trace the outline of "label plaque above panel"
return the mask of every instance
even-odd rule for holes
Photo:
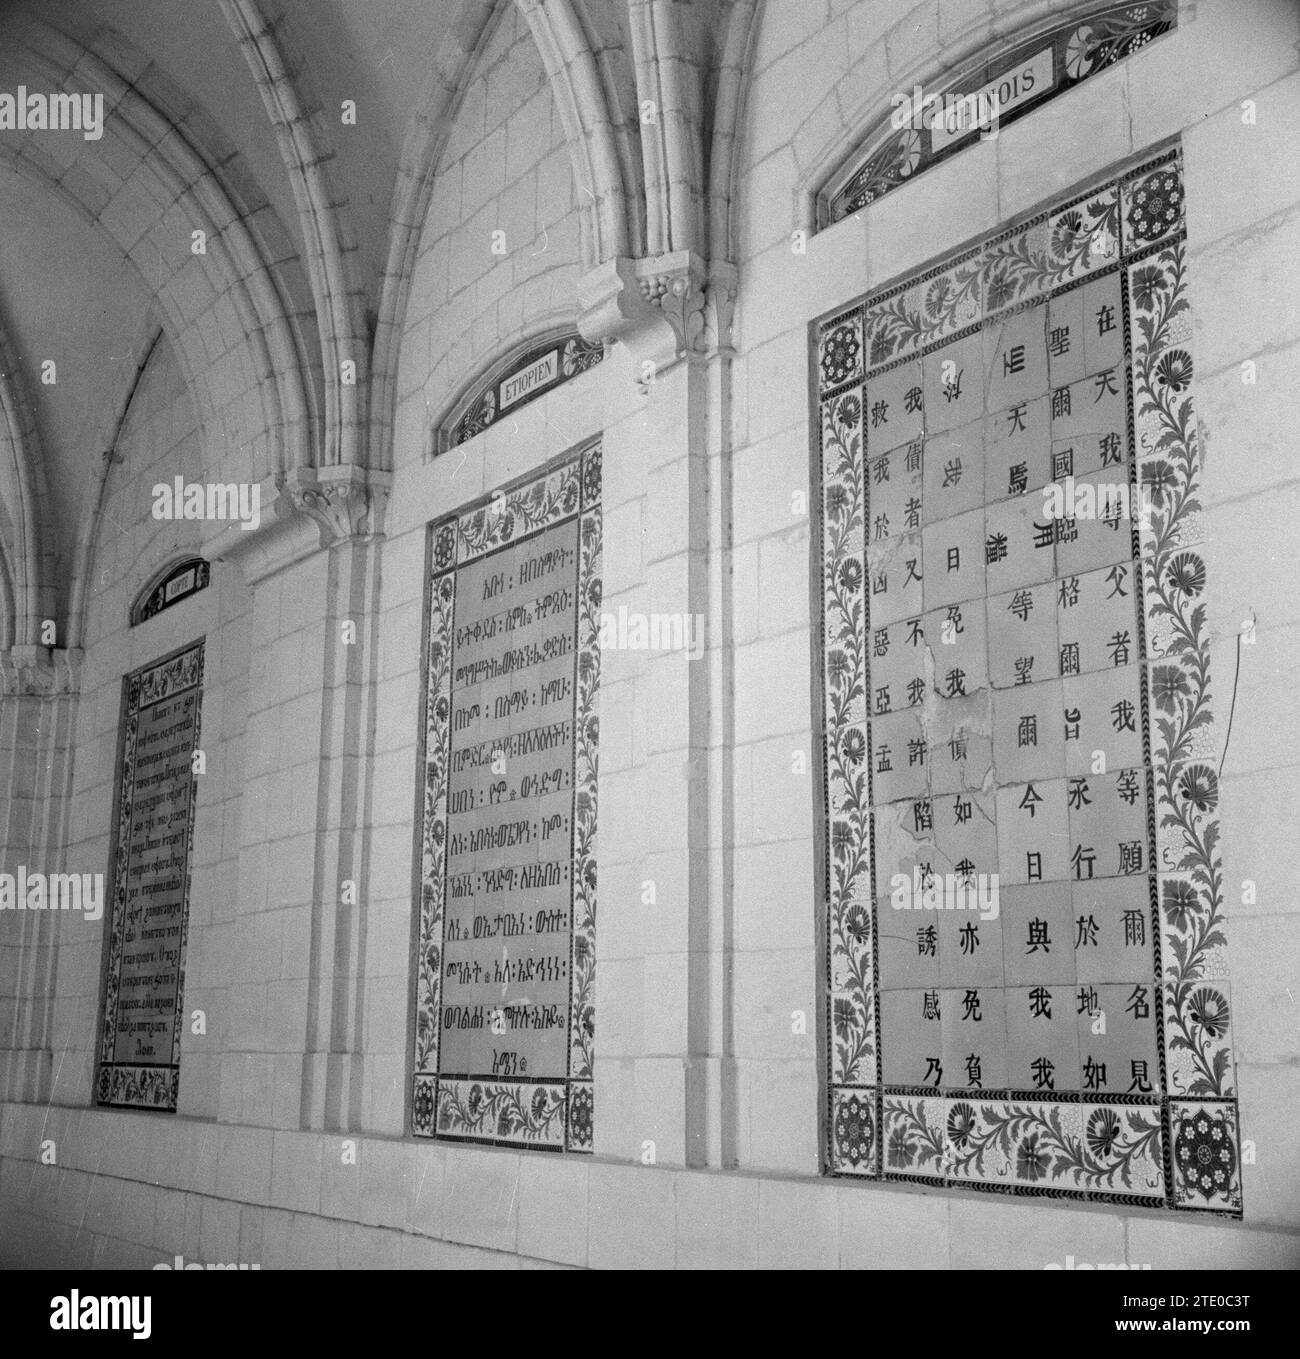
[[[892,96],[890,116],[869,133],[848,163],[836,173],[818,198],[821,225],[836,223],[929,170],[982,136],[988,137],[1048,101],[1108,69],[1177,25],[1177,0],[1146,0],[1142,3],[1103,3],[1063,21],[1051,20],[1035,34],[996,45],[929,86],[916,85]]]
[[[555,387],[587,371],[602,362],[605,352],[601,344],[587,341],[577,332],[565,332],[531,344],[516,352],[476,381],[454,405],[452,415],[437,434],[435,452],[447,450],[472,438],[493,424],[508,412],[514,413],[521,407]]]

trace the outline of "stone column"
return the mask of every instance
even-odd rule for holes
[[[226,537],[218,554],[238,562],[252,591],[252,649],[238,904],[252,938],[269,946],[237,951],[245,966],[230,978],[231,1015],[223,1053],[221,1118],[286,1128],[349,1129],[360,1127],[364,1056],[362,1035],[366,882],[366,825],[373,715],[379,544],[390,476],[341,466],[297,470],[282,481],[274,520],[263,534]]]
[[[81,652],[53,650],[37,646],[15,646],[0,654],[0,872],[16,873],[19,865],[42,873],[81,871],[81,865],[64,864],[71,788],[72,758]],[[0,912],[0,1099],[21,1102],[44,1102],[51,1097],[54,1038],[53,1018],[61,917],[49,911],[16,910]]]

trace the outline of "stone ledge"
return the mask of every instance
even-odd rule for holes
[[[983,1266],[1037,1268],[1097,1254],[1097,1244],[1151,1268],[1178,1267],[1192,1247],[1224,1269],[1300,1261],[1300,1228],[1256,1226],[1152,1211],[1117,1214],[1104,1206],[1068,1203],[989,1203],[987,1196],[742,1171],[690,1170],[537,1154],[345,1133],[289,1133],[168,1118],[166,1141],[177,1158],[166,1183],[150,1179],[159,1157],[141,1155],[141,1114],[0,1103],[0,1204],[9,1220],[25,1214],[34,1226],[22,1235],[24,1257],[37,1254],[94,1206],[98,1237],[122,1241],[131,1184],[152,1184],[159,1193],[157,1216],[169,1202],[192,1203],[213,1232],[221,1222],[294,1223],[293,1235],[342,1242],[358,1231],[392,1233],[397,1243],[366,1239],[367,1259],[376,1251],[427,1262],[464,1252],[512,1268],[585,1263],[592,1267],[707,1264],[727,1242],[754,1240],[761,1266],[824,1267],[827,1246],[812,1229],[793,1241],[771,1239],[772,1203],[788,1216],[806,1197],[809,1226],[835,1217],[839,1268],[863,1262],[864,1242],[881,1238],[868,1252],[875,1263],[898,1268],[946,1268],[969,1238],[971,1217],[993,1212],[1005,1225]],[[271,1189],[271,1202],[252,1202],[215,1193],[222,1161],[271,1145],[299,1143],[313,1161],[340,1167],[342,1142],[356,1142],[359,1214],[340,1218],[318,1208],[305,1185]],[[166,1242],[124,1243],[124,1249],[176,1253],[169,1236]],[[54,1139],[59,1164],[40,1166],[40,1142]],[[401,1191],[380,1196],[373,1175],[393,1175]],[[495,1187],[497,1210],[487,1217],[480,1211],[484,1186]],[[573,1223],[566,1233],[543,1230],[551,1219]],[[185,1241],[185,1253],[200,1260],[197,1243]],[[123,1175],[133,1161],[150,1172]],[[572,1213],[574,1198],[585,1201],[586,1213]],[[211,1173],[198,1174],[206,1149]]]

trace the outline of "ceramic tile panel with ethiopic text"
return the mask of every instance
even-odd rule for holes
[[[416,1135],[538,1149],[588,1152],[592,1149],[599,644],[601,592],[601,449],[598,441],[430,526],[417,857],[419,883],[411,1124]]]

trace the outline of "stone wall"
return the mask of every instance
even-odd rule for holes
[[[203,633],[209,638],[202,724],[211,773],[200,784],[184,1012],[206,1011],[207,1036],[186,1032],[176,1118],[91,1108],[102,935],[82,920],[61,921],[56,972],[19,984],[31,947],[0,951],[0,1013],[19,1031],[22,997],[53,996],[47,1037],[16,1042],[0,1116],[0,1263],[148,1264],[184,1257],[279,1266],[1044,1267],[1067,1259],[1142,1267],[1292,1266],[1300,1260],[1295,979],[1300,917],[1286,885],[1300,767],[1291,700],[1300,613],[1286,580],[1289,521],[1300,487],[1288,461],[1300,324],[1289,280],[1300,243],[1300,14],[1285,0],[1184,4],[1177,31],[836,225],[815,231],[814,194],[901,89],[928,82],[990,41],[1053,14],[1052,4],[770,0],[760,15],[739,142],[734,342],[646,370],[634,345],[434,459],[429,434],[478,373],[538,332],[583,322],[579,197],[559,110],[532,36],[512,6],[491,31],[443,152],[401,334],[392,485],[381,544],[356,539],[223,556],[205,595],[129,631],[126,612],[143,579],[198,537],[148,520],[150,483],[207,472],[189,397],[164,343],[145,373],[107,486],[76,717],[67,853],[84,872],[107,867],[121,674]],[[822,1179],[819,920],[814,656],[818,613],[811,515],[809,321],[1173,137],[1183,142],[1216,691],[1231,989],[1245,1159],[1244,1222]],[[604,437],[604,609],[703,615],[704,657],[611,650],[602,657],[594,1159],[412,1141],[405,1135],[424,525],[599,433]],[[33,742],[32,716],[0,720],[0,754]],[[10,774],[7,817],[18,824],[34,791]],[[361,909],[338,904],[343,879],[360,883]]]

